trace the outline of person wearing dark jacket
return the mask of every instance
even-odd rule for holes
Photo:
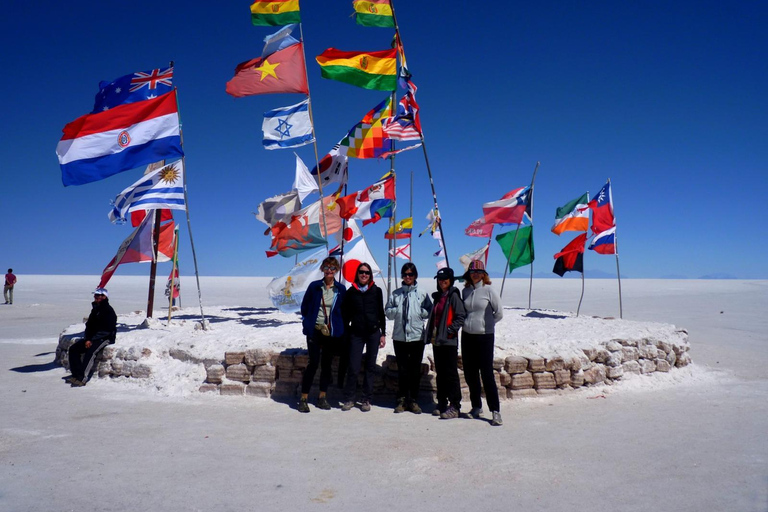
[[[328,257],[320,264],[324,278],[310,283],[302,300],[301,309],[303,333],[306,337],[309,357],[309,363],[302,376],[301,393],[298,408],[299,412],[309,413],[308,395],[319,364],[321,369],[317,407],[323,410],[331,409],[326,396],[329,385],[332,379],[332,365],[333,357],[343,345],[344,324],[341,312],[341,306],[347,288],[333,277],[339,269],[338,261],[333,257]]]
[[[383,348],[386,343],[386,326],[382,291],[373,281],[371,266],[362,262],[357,269],[354,282],[346,294],[342,303],[342,315],[344,320],[345,330],[348,334],[350,346],[349,355],[349,363],[344,391],[345,402],[342,406],[342,411],[347,411],[353,408],[359,372],[362,361],[364,348],[366,353],[366,361],[360,410],[364,412],[370,411],[370,402],[373,390],[374,371],[379,348]]]
[[[458,334],[464,322],[465,316],[465,308],[458,289],[454,286],[455,280],[454,273],[451,268],[446,267],[439,270],[435,278],[437,282],[437,292],[432,294],[434,305],[427,325],[426,336],[426,342],[432,344],[435,363],[438,405],[432,413],[442,419],[453,419],[459,417],[462,395],[458,372]]]
[[[71,376],[66,380],[74,387],[80,387],[85,386],[93,372],[93,367],[96,355],[106,346],[115,342],[117,317],[108,300],[108,291],[103,288],[98,288],[93,292],[94,298],[91,312],[85,326],[84,338],[77,341],[69,348],[68,354]]]

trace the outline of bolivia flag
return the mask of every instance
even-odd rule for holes
[[[587,231],[589,222],[588,194],[586,193],[579,198],[571,201],[556,210],[556,220],[551,230],[555,234],[559,235],[566,231]]]
[[[557,259],[552,271],[562,277],[567,271],[574,271],[583,272],[583,254],[586,241],[586,232],[579,235],[569,243],[558,253],[553,256]]]
[[[392,9],[389,0],[354,0],[353,4],[356,14],[356,22],[362,26],[375,27],[385,27],[394,28],[394,21]]]
[[[315,58],[321,68],[322,77],[339,81],[367,89],[390,91],[395,91],[397,86],[396,67],[396,49],[371,52],[347,52],[329,48]]]
[[[300,19],[299,0],[268,0],[266,1],[256,1],[250,6],[252,22],[253,26],[277,26],[286,25],[294,23],[300,23]]]

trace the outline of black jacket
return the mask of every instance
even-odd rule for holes
[[[98,334],[98,339],[102,339],[107,337],[113,342],[115,342],[117,318],[116,314],[106,298],[98,302],[92,302],[92,310],[85,325],[85,340],[94,341],[93,338]]]
[[[383,296],[382,289],[372,284],[365,292],[360,291],[354,283],[347,291],[342,302],[342,315],[345,326],[345,332],[361,336],[369,335],[379,329],[384,336],[386,328]]]

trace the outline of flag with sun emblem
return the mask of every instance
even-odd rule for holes
[[[309,100],[307,99],[297,104],[268,111],[264,113],[263,129],[263,144],[266,150],[298,147],[315,142],[312,133],[312,126],[308,109]]]
[[[186,210],[184,195],[184,168],[182,159],[162,167],[144,176],[132,185],[121,192],[112,202],[113,207],[108,215],[111,222],[123,224],[128,213],[138,210],[167,209]]]

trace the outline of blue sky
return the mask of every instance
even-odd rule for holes
[[[622,274],[631,277],[697,277],[722,271],[738,278],[768,278],[764,262],[768,237],[760,227],[768,193],[768,35],[768,5],[763,2],[615,2],[519,4],[505,1],[481,9],[435,8],[436,3],[413,0],[395,3],[409,65],[419,89],[418,99],[452,267],[460,255],[481,247],[482,240],[464,236],[464,228],[482,214],[481,205],[529,182],[537,160],[542,163],[536,180],[534,220],[535,273],[550,273],[554,254],[576,234],[552,235],[555,208],[612,180]],[[174,84],[178,87],[187,160],[189,207],[200,272],[204,275],[279,275],[289,270],[294,258],[266,258],[269,240],[251,214],[262,199],[290,189],[295,169],[292,151],[265,151],[261,145],[262,112],[301,101],[302,96],[286,94],[231,98],[223,90],[237,63],[260,55],[264,37],[275,29],[250,25],[249,2],[135,1],[128,6],[115,2],[26,2],[11,0],[0,23],[0,41],[6,78],[0,85],[4,106],[0,142],[3,182],[0,192],[0,268],[13,267],[18,274],[100,274],[131,229],[108,222],[109,200],[141,175],[141,168],[83,186],[63,188],[55,150],[63,125],[90,111],[100,81],[175,63]],[[323,79],[313,57],[330,46],[345,50],[386,50],[393,31],[355,25],[350,1],[303,1],[301,7],[312,98],[321,157],[385,94]],[[396,157],[401,218],[408,210],[410,172],[414,172],[414,231],[422,229],[432,201],[423,154],[417,150]],[[389,161],[350,160],[350,191],[366,187],[388,170]],[[414,260],[425,276],[434,272],[436,242],[424,236],[414,240]],[[385,266],[384,221],[363,231],[380,265]],[[586,251],[585,269],[615,274],[615,258]],[[181,274],[193,273],[187,224],[182,222]],[[495,244],[488,263],[492,271],[503,271],[503,256]],[[117,274],[146,274],[147,265],[121,266]],[[298,150],[310,167],[315,160],[311,145]]]

